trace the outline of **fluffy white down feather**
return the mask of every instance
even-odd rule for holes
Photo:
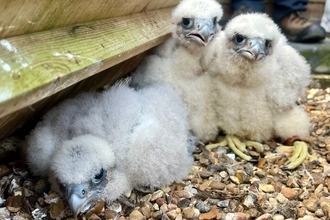
[[[193,161],[191,152],[193,145],[189,134],[186,109],[179,96],[170,86],[158,85],[151,86],[138,91],[128,87],[127,83],[122,82],[115,85],[108,91],[98,94],[87,93],[65,101],[49,111],[37,125],[27,138],[27,161],[32,172],[36,175],[46,176],[50,174],[50,180],[56,185],[55,181],[65,185],[74,183],[79,184],[87,181],[94,177],[102,167],[109,172],[109,181],[105,188],[103,193],[99,195],[100,199],[107,201],[112,201],[125,192],[137,186],[148,186],[155,187],[181,180],[188,174]]]
[[[299,94],[301,96],[310,82],[310,67],[302,56],[290,46],[287,43],[286,39],[281,33],[277,25],[265,14],[260,14],[256,13],[237,16],[228,23],[224,31],[219,34],[213,41],[207,56],[210,61],[208,71],[213,78],[214,94],[218,125],[225,133],[236,135],[240,137],[257,141],[265,141],[277,136],[284,140],[295,135],[305,138],[308,136],[310,124],[308,115],[301,106],[296,104]],[[259,38],[263,40],[270,40],[271,44],[269,54],[262,59],[257,61],[251,61],[240,55],[233,48],[233,39],[236,34],[249,38]]]
[[[198,18],[212,20],[214,17],[218,23],[223,14],[221,5],[216,0],[182,0],[172,13],[173,23],[172,37],[163,44],[158,47],[153,54],[147,57],[132,75],[132,86],[138,88],[143,87],[157,83],[172,85],[182,98],[188,109],[188,119],[191,130],[200,142],[207,142],[215,139],[218,133],[217,127],[215,123],[215,113],[212,104],[212,89],[210,85],[211,79],[205,71],[205,63],[210,62],[204,60],[204,52],[208,46],[202,45],[184,38],[181,23],[183,18]],[[216,24],[216,32],[219,26]]]

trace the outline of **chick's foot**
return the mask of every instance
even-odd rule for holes
[[[257,152],[261,153],[264,149],[262,144],[254,141],[248,141],[242,142],[239,138],[234,135],[227,135],[224,137],[219,137],[220,141],[218,143],[206,145],[206,149],[210,151],[215,148],[219,146],[227,146],[237,155],[243,159],[252,162],[257,162],[257,160],[250,156],[247,151],[246,146],[250,146],[255,148]]]
[[[292,155],[286,163],[286,165],[281,169],[284,170],[291,170],[296,168],[303,163],[305,159],[309,159],[307,160],[312,163],[318,162],[318,158],[314,156],[309,154],[308,150],[308,146],[305,142],[301,141],[295,141],[292,146],[281,146],[277,147],[275,151],[278,153],[292,153]]]

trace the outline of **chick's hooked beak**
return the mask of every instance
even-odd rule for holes
[[[267,49],[263,40],[259,38],[250,38],[252,39],[247,39],[247,41],[244,47],[243,46],[240,50],[241,55],[251,60],[259,60],[266,56],[268,53]]]
[[[213,23],[213,21],[205,19],[194,19],[194,24],[192,29],[188,32],[187,32],[186,36],[193,39],[199,43],[205,46],[209,43],[211,42],[215,35],[215,25],[217,25]]]
[[[84,184],[70,184],[67,188],[67,196],[69,205],[73,213],[75,218],[77,217],[79,213],[87,211],[90,208],[94,205],[92,202],[98,192],[94,190],[91,190],[91,186],[87,183],[82,183]]]

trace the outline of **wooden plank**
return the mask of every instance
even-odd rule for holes
[[[169,35],[171,27],[171,8],[135,14],[130,16],[109,19],[82,24],[64,28],[41,32],[0,40],[0,118],[5,116],[17,110],[30,105],[86,78],[130,58],[163,42]]]
[[[178,4],[179,0],[169,0],[165,1],[161,0],[136,0],[132,1],[122,0],[41,0],[0,0],[0,39],[34,32],[59,28],[81,23],[121,16],[147,11],[169,7],[171,7]]]
[[[103,71],[77,83],[62,90],[56,93],[33,104],[23,108],[8,115],[4,117],[0,118],[0,140],[5,138],[9,136],[14,132],[20,136],[25,136],[29,131],[35,124],[39,119],[42,114],[62,100],[76,95],[77,94],[83,92],[95,91],[95,90],[108,84],[112,84],[116,80],[124,76],[129,72],[135,69],[137,65],[141,62],[147,52],[144,52],[110,68]]]

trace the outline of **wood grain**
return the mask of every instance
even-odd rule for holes
[[[135,0],[133,1],[119,0],[43,0],[0,0],[0,39],[30,33],[64,27],[71,25],[121,16],[132,14],[174,6],[178,4],[179,0],[169,0],[165,1],[161,0]]]
[[[86,23],[64,28],[41,32],[20,36],[0,40],[0,118],[12,112],[32,104],[61,90],[99,72],[117,64],[153,47],[163,42],[169,35],[171,24],[171,9],[161,9],[155,11],[139,13],[134,15]]]

